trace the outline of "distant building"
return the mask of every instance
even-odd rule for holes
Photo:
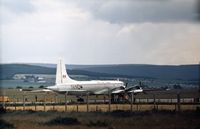
[[[25,82],[29,82],[42,83],[46,83],[46,79],[45,78],[40,76],[41,75],[33,74],[15,74],[13,77],[14,80],[23,80]]]

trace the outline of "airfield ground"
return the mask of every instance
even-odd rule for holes
[[[76,113],[78,112],[62,112],[52,111],[44,112],[38,111],[40,112],[30,111],[9,111],[1,114],[1,127],[6,127],[20,129],[200,129],[200,110],[198,109],[194,111],[184,111],[180,112],[168,111],[162,110],[164,111],[156,111],[134,112],[120,111],[120,110],[108,113],[100,112],[90,112],[88,113],[82,112]]]
[[[178,90],[160,91],[155,91],[149,92],[145,94],[138,94],[134,96],[134,98],[139,99],[153,99],[153,98],[155,94],[155,98],[159,100],[160,99],[176,99],[177,97],[177,93],[180,93],[180,98],[183,99],[187,100],[187,98],[199,98],[200,96],[200,92],[199,94],[198,89],[181,89],[183,90]],[[43,102],[44,100],[44,93],[34,93],[27,91],[21,91],[18,89],[1,89],[0,96],[7,96],[10,98],[10,102],[22,102],[23,100],[23,96],[24,96],[27,102],[32,102],[36,101],[35,98],[37,95],[37,102]],[[65,95],[63,94],[47,93],[46,96],[46,101],[49,102],[56,102],[61,103],[65,101]],[[91,95],[93,96],[89,96],[89,100],[101,100],[105,98],[106,99],[108,99],[108,95],[106,93],[105,96],[101,95],[96,97],[97,96]],[[74,102],[76,102],[76,96],[72,96],[68,95],[67,97],[67,101]],[[86,99],[86,96],[83,96],[84,99]]]
[[[33,129],[79,129],[200,129],[200,113],[199,92],[195,90],[167,91],[151,92],[147,94],[140,94],[133,96],[136,100],[132,106],[132,112],[131,109],[131,102],[111,103],[109,112],[109,106],[108,102],[102,102],[104,98],[108,101],[108,96],[98,96],[98,98],[95,96],[89,96],[89,100],[91,100],[88,106],[88,113],[87,110],[87,103],[76,103],[76,97],[72,96],[67,96],[67,105],[65,105],[65,95],[55,94],[40,94],[25,92],[21,92],[15,89],[3,89],[2,94],[9,97],[9,102],[3,103],[6,109],[1,110],[0,128]],[[177,110],[178,106],[177,99],[177,93],[180,93],[180,111]],[[154,96],[155,97],[156,103],[152,102]],[[100,102],[94,103],[95,100]],[[37,95],[37,103],[35,98]]]
[[[66,100],[67,104],[65,106],[65,95],[61,94],[55,94],[49,93],[51,94],[38,93],[24,92],[20,91],[17,89],[2,89],[2,93],[9,98],[8,102],[3,103],[6,108],[6,109],[13,110],[27,110],[44,111],[55,110],[60,111],[75,112],[83,112],[92,111],[90,112],[98,111],[105,112],[109,111],[108,96],[108,95],[93,96],[89,96],[89,99],[88,106],[86,102],[81,103],[77,103],[77,98],[74,96],[67,95]],[[168,91],[158,91],[150,92],[147,94],[142,94],[134,95],[135,100],[131,106],[131,104],[130,98],[129,101],[124,101],[120,103],[111,103],[110,107],[110,111],[118,110],[122,110],[126,111],[130,110],[135,111],[148,111],[153,109],[162,110],[177,110],[178,106],[177,93],[180,93],[180,109],[183,110],[195,110],[200,107],[200,103],[199,100],[200,96],[199,92],[195,89],[191,89],[193,90],[182,90],[178,91],[174,90]],[[87,96],[83,96],[83,97],[86,101]]]

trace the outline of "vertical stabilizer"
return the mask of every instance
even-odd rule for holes
[[[65,65],[61,59],[59,59],[59,61],[57,65],[56,78],[56,85],[68,83],[71,83],[75,81],[71,79],[68,75],[66,71],[66,69]]]

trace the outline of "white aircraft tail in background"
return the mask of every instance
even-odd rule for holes
[[[65,65],[61,59],[60,59],[57,65],[56,76],[56,85],[58,85],[68,83],[74,83],[75,81],[76,80],[72,80],[68,75],[66,71],[66,69]]]

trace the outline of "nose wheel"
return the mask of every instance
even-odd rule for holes
[[[77,102],[84,102],[84,99],[80,97],[78,97],[77,100]]]

